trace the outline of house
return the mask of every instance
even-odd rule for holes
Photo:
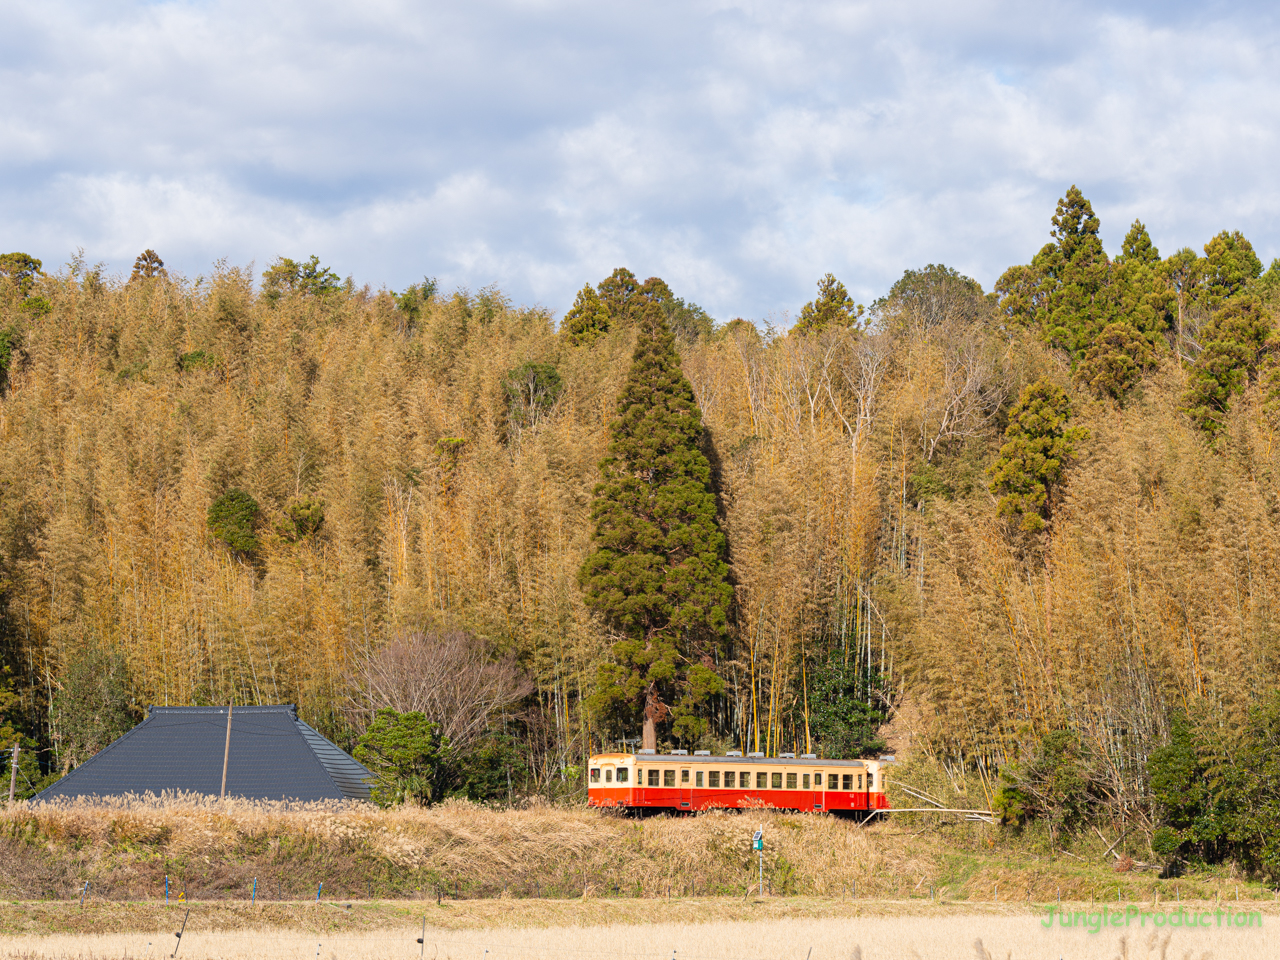
[[[295,705],[233,706],[228,726],[228,707],[150,707],[146,720],[38,794],[36,800],[181,791],[216,796],[221,794],[225,756],[225,796],[261,800],[369,800],[372,773],[298,717]]]

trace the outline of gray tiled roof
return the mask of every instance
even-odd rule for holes
[[[103,796],[181,791],[217,796],[220,792],[227,727],[227,707],[152,707],[143,722],[36,796],[40,801],[61,797]],[[299,718],[294,705],[237,707],[233,708],[226,790],[227,796],[275,800],[369,799],[369,771]]]

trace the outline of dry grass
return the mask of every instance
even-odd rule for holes
[[[542,806],[507,811],[463,803],[383,810],[364,804],[295,804],[177,797],[19,806],[0,812],[0,896],[21,901],[74,899],[89,881],[89,902],[158,901],[168,874],[173,895],[201,901],[245,901],[257,877],[259,902],[311,901],[323,880],[323,900],[436,899],[436,895],[469,900],[504,897],[511,901],[580,898],[598,900],[743,894],[757,876],[757,860],[748,848],[752,831],[763,822],[766,836],[765,879],[775,895],[843,899],[855,888],[858,899],[993,901],[1044,902],[1056,899],[1115,902],[1218,897],[1273,901],[1274,892],[1220,875],[1158,881],[1150,872],[1115,873],[1087,843],[1055,861],[1008,843],[996,829],[981,824],[861,826],[826,815],[716,812],[689,818],[624,819],[581,808]]]

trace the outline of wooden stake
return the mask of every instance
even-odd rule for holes
[[[229,746],[231,733],[232,715],[232,704],[229,702],[228,711],[228,715],[225,744],[224,749],[224,760],[222,772],[222,778],[220,799],[225,799],[226,780],[229,755]]]
[[[9,802],[11,806],[15,800],[17,771],[18,767],[19,744],[15,741],[12,753],[11,772],[11,778],[9,796]]]

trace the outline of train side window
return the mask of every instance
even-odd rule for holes
[[[867,789],[870,790],[874,789],[874,773],[867,773]]]
[[[773,772],[771,776],[771,788],[776,790],[782,788],[782,772]]]
[[[748,771],[739,771],[739,789],[751,789],[751,773]]]
[[[711,788],[719,788],[720,784],[720,776],[719,771],[709,771],[709,781],[708,786]]]
[[[842,789],[846,791],[853,791],[853,774],[845,774],[843,777],[843,782]],[[859,785],[861,782],[861,778],[859,775]]]
[[[690,771],[687,769],[681,769],[681,784],[688,784],[690,780]]]
[[[823,789],[824,780],[824,776],[822,772],[817,772],[814,776],[814,787],[817,791]]]
[[[733,788],[735,784],[735,771],[725,771],[724,776],[726,788]]]
[[[675,780],[676,771],[673,769],[668,769],[663,771],[663,787],[673,787],[676,785]]]
[[[797,789],[797,774],[789,771],[786,775],[786,789],[791,790]]]
[[[605,768],[605,781],[609,783],[613,782],[613,772],[612,768]]]
[[[627,768],[619,768],[617,771],[617,782],[622,783],[628,782],[629,778],[629,772]]]
[[[600,782],[600,768],[590,768],[590,780],[592,783],[596,783]]]
[[[809,774],[804,774],[802,778],[802,788],[806,790],[810,789],[810,779],[811,779]]]
[[[756,777],[756,789],[766,789],[767,785],[767,780],[768,774],[765,772],[757,772]]]
[[[696,781],[695,785],[700,788],[704,786],[704,772],[700,770],[696,772]]]
[[[838,785],[839,775],[834,773],[828,775],[828,789],[835,790],[839,788]]]
[[[659,771],[656,769],[648,769],[648,776],[647,785],[653,787],[657,787],[659,783]]]

